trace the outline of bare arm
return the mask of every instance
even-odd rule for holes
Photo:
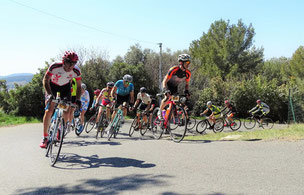
[[[133,103],[134,103],[134,91],[131,91],[130,94],[130,102]]]
[[[111,92],[111,95],[113,98],[117,96],[116,95],[117,88],[118,87],[114,86]]]
[[[162,83],[163,90],[164,89],[168,88],[167,87],[167,83],[169,79],[168,80],[168,75],[166,75]]]
[[[44,76],[43,81],[43,86],[47,94],[50,95],[55,95],[53,94],[52,93],[50,85],[51,76],[46,73]]]

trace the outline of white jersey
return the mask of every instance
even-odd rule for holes
[[[66,72],[63,67],[63,63],[55,63],[51,65],[47,71],[47,74],[51,76],[51,82],[56,85],[61,86],[65,85],[69,83],[71,79],[75,78],[76,80],[80,80],[81,78],[81,73],[80,69],[76,66],[69,72]]]
[[[143,103],[147,105],[150,101],[151,103],[151,99],[150,97],[146,92],[144,96],[143,97],[141,93],[138,93],[137,95],[137,99],[140,99]]]

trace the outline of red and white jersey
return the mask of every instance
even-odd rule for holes
[[[74,78],[77,80],[81,80],[81,72],[78,66],[74,66],[74,67],[70,72],[66,72],[63,67],[63,63],[54,63],[48,68],[47,73],[47,74],[51,76],[51,82],[54,84],[61,86],[65,85],[70,82],[70,80]]]

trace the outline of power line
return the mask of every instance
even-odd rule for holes
[[[147,43],[152,44],[157,44],[157,43],[149,41],[141,40],[137,39],[127,36],[117,34],[98,29],[98,28],[83,24],[67,19],[64,18],[47,12],[41,10],[24,4],[16,1],[14,0],[9,0],[12,2],[21,6],[31,9],[35,11],[43,14],[46,15],[62,20],[66,22],[72,23],[72,24],[80,26],[93,30],[104,33],[105,34],[122,38],[132,40],[139,42]]]

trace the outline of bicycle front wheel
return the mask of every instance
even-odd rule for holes
[[[85,130],[87,134],[88,133],[94,128],[96,120],[96,115],[93,115],[87,122],[85,126]]]
[[[195,127],[196,123],[196,119],[191,117],[190,116],[188,120],[187,118],[187,129],[190,130],[191,130]]]
[[[245,119],[244,123],[244,127],[247,129],[253,129],[254,128],[256,124],[256,120],[251,117],[249,117]]]
[[[264,118],[262,123],[262,127],[265,129],[269,129],[273,128],[274,124],[273,120],[270,118]]]
[[[224,127],[224,120],[222,118],[218,118],[218,120],[217,118],[213,129],[214,133],[218,133],[223,131]]]
[[[49,156],[51,166],[54,166],[57,161],[59,157],[62,146],[64,133],[64,121],[61,119],[57,120],[57,123],[53,132],[52,131],[51,140],[48,146]]]
[[[196,132],[202,134],[204,133],[207,128],[207,124],[206,120],[203,120],[199,122],[196,127]]]
[[[176,108],[172,109],[170,115],[169,114],[170,118],[171,118],[175,119],[175,123],[171,123],[169,122],[168,128],[169,130],[171,139],[175,142],[178,143],[182,141],[186,134],[187,128],[187,120],[184,121],[184,125],[182,122],[183,121],[182,116],[186,116],[186,114],[183,108],[177,105],[176,104]],[[178,110],[179,112],[178,114],[174,109]],[[171,128],[172,124],[174,128]]]
[[[136,127],[137,117],[135,117],[130,127],[129,133],[129,137],[133,137],[132,136],[134,132]]]
[[[241,124],[242,124],[240,119],[236,118],[234,118],[232,123],[230,125],[231,130],[234,131],[238,130],[241,126]]]
[[[155,108],[153,112],[151,126],[151,130],[153,134],[153,137],[156,139],[160,139],[162,135],[164,130],[163,126],[162,122],[163,123],[158,117],[157,114],[159,110],[159,108]]]

